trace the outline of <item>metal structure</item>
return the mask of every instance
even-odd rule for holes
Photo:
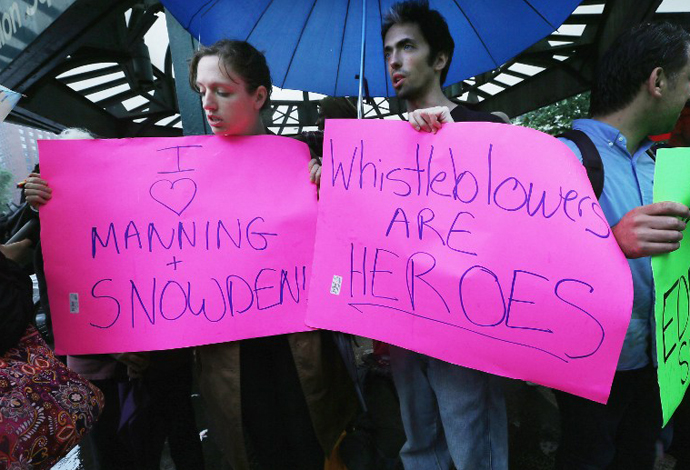
[[[0,4],[3,18],[0,22],[0,30],[6,13],[24,19],[35,5],[34,16],[50,17],[48,22],[15,24],[16,34],[7,41],[0,41],[0,57],[6,57],[11,50],[17,53],[0,73],[0,83],[26,95],[9,117],[11,121],[53,131],[72,126],[87,128],[102,137],[167,136],[181,135],[181,129],[174,127],[177,110],[171,59],[167,60],[163,71],[152,65],[143,37],[163,9],[157,1],[115,0],[3,0]],[[35,38],[20,49],[13,43],[19,41],[22,29]],[[160,121],[172,117],[163,125]],[[2,39],[8,37],[3,30]],[[97,85],[87,85],[96,80]]]
[[[188,87],[186,61],[198,45],[170,15],[165,15],[169,36],[156,39],[169,44],[162,66],[154,65],[144,37],[163,14],[163,8],[157,0],[0,0],[0,84],[26,94],[8,120],[52,131],[70,126],[85,127],[104,137],[166,136],[197,134],[209,132],[198,98]],[[674,13],[657,12],[662,0],[585,0],[559,30],[497,69],[447,87],[447,95],[475,108],[489,111],[500,110],[514,117],[589,89],[596,61],[615,37],[631,25],[648,20],[670,20],[690,28],[690,3]],[[317,95],[302,92],[299,99],[281,99],[279,91],[265,119],[276,134],[292,134],[314,125],[317,117]],[[364,118],[402,118],[404,110],[395,98],[366,97]]]

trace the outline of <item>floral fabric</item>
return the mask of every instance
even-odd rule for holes
[[[57,359],[33,326],[29,326],[17,346],[8,350],[0,359],[0,469],[19,470],[49,469],[73,448],[93,425],[102,411],[104,403],[103,395],[100,390],[68,368]]]

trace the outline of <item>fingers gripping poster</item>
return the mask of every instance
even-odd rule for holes
[[[601,402],[606,402],[631,312],[632,286],[630,271],[597,202],[582,165],[566,146],[549,136],[526,128],[490,123],[448,123],[435,135],[413,131],[407,123],[384,121],[369,122],[329,121],[326,129],[317,234],[307,324],[373,338],[458,364],[500,375],[536,382]]]
[[[286,138],[271,136],[228,138],[200,135],[196,137],[39,142],[42,176],[53,190],[53,197],[40,211],[45,268],[57,349],[62,354],[88,354],[175,348],[308,330],[304,321],[316,223],[316,188],[308,180],[308,150],[304,144]]]

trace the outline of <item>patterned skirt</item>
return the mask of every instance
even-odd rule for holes
[[[101,413],[104,405],[103,396],[99,389],[68,368],[58,360],[33,326],[29,326],[18,345],[0,357],[0,469],[20,470],[27,469],[49,469],[73,448],[93,425]]]

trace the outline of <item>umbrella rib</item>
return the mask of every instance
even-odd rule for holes
[[[383,66],[383,70],[384,76],[383,83],[385,84],[386,90],[386,97],[388,97],[390,93],[389,88],[388,73],[387,69],[388,65],[386,61],[384,68]],[[381,7],[381,0],[378,0],[379,14],[380,24],[382,30],[383,24],[383,15]],[[383,43],[383,37],[381,40],[382,40]]]
[[[196,17],[208,4],[213,2],[215,0],[208,0],[191,16],[186,26],[185,25],[185,29],[189,29],[190,28],[192,23]],[[216,4],[217,2],[217,0],[216,0]]]
[[[526,4],[540,17],[554,30],[559,29],[556,27],[545,17],[531,4],[529,0],[521,0]]]
[[[274,0],[270,0],[261,14],[250,30],[245,39],[246,42],[249,42],[249,39],[267,11],[272,5]]]
[[[334,90],[333,95],[336,95],[337,91],[339,76],[340,66],[342,58],[342,54],[344,47],[345,32],[346,32],[348,17],[349,19],[350,0],[348,0],[347,5],[345,18],[345,22],[343,28],[341,40],[338,60],[336,72],[336,77]]]
[[[206,16],[220,1],[221,0],[215,0],[211,6],[207,8],[205,12],[201,14],[202,17]]]
[[[464,11],[462,7],[459,5],[457,0],[453,0],[456,5],[462,14],[465,18],[484,48],[491,59],[495,66],[500,66],[494,58],[489,49],[475,27],[472,22]]]
[[[283,88],[289,74],[291,66],[295,56],[300,44],[301,39],[303,35],[312,13],[313,13],[316,4],[318,0],[314,0],[314,1],[300,32],[300,34],[294,49],[291,57],[280,88]]]

